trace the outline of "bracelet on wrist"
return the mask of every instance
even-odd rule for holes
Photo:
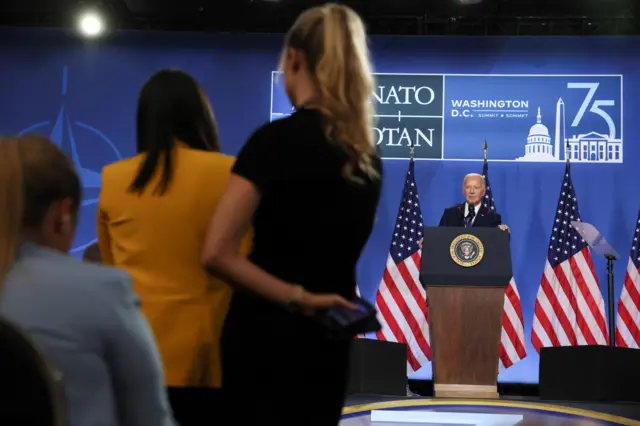
[[[287,301],[287,306],[290,310],[295,311],[299,309],[302,305],[303,298],[304,294],[304,288],[299,285],[293,285],[292,293],[288,302]]]

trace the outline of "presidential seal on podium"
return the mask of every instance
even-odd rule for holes
[[[450,254],[453,261],[457,264],[463,267],[472,267],[478,264],[482,259],[484,255],[484,247],[480,239],[473,235],[469,234],[462,234],[455,238],[450,245]]]

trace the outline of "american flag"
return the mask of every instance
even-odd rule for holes
[[[423,221],[414,174],[414,162],[411,158],[406,177],[401,201],[383,276],[376,295],[376,307],[380,314],[382,329],[376,333],[378,340],[403,343],[407,344],[408,375],[418,370],[430,360],[431,356],[426,298],[426,293],[419,280],[421,253],[419,242],[423,235]]]
[[[616,342],[619,347],[640,348],[640,211],[635,225],[635,229],[623,288],[618,304],[618,308],[616,330]]]
[[[499,365],[500,370],[506,369],[522,359],[526,357],[524,330],[524,325],[521,302],[516,283],[513,277],[507,286],[505,294],[503,313]],[[485,158],[483,169],[483,175],[485,179],[486,186],[486,190],[483,202],[484,207],[491,210],[495,210],[495,204],[489,180],[488,171],[488,163]]]
[[[591,345],[607,345],[608,337],[604,308],[604,300],[599,287],[588,246],[571,224],[572,220],[581,221],[578,204],[570,174],[570,164],[567,162],[550,240],[547,258],[536,301],[533,320],[532,343],[539,354],[541,347]]]

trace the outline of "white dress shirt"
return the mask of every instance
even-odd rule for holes
[[[475,214],[471,221],[471,225],[473,225],[474,222],[477,216],[478,216],[479,210],[482,204],[482,202],[478,202],[474,207],[474,212]],[[464,218],[466,218],[469,212],[469,205],[466,201],[465,203],[464,212]]]

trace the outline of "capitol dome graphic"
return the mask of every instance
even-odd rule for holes
[[[68,67],[64,67],[62,75],[61,94],[61,101],[60,106],[54,119],[38,122],[22,130],[19,134],[34,133],[45,134],[67,154],[72,160],[80,177],[83,189],[83,197],[77,230],[72,253],[79,253],[96,241],[96,224],[97,206],[101,182],[101,171],[104,166],[118,160],[122,159],[122,155],[110,139],[102,132],[89,124],[73,120],[65,101],[68,87]]]
[[[547,162],[555,160],[553,147],[551,143],[551,139],[548,128],[542,123],[541,109],[538,108],[536,123],[530,128],[525,149],[525,156],[517,159],[523,161],[540,161]]]

